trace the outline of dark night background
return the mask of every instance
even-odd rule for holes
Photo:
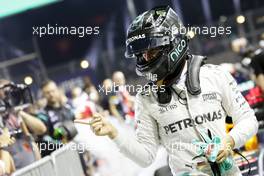
[[[98,39],[102,41],[102,48],[106,47],[104,45],[106,38],[105,32],[110,19],[114,19],[115,23],[113,29],[115,34],[114,37],[114,45],[117,47],[124,47],[125,31],[123,27],[124,18],[124,14],[127,13],[126,1],[122,0],[109,1],[109,0],[92,1],[84,0],[67,0],[53,4],[8,17],[0,20],[0,42],[1,39],[25,53],[30,53],[33,51],[32,38],[33,26],[45,26],[48,24],[53,25],[57,24],[63,26],[100,26],[100,35],[96,36],[92,35],[82,38],[75,36],[45,36],[41,38],[37,38],[45,66],[52,66],[78,58],[82,58],[84,56],[91,45],[91,41]],[[185,24],[196,25],[200,25],[205,23],[205,20],[202,14],[201,0],[182,0],[180,1]],[[227,16],[234,15],[234,7],[232,1],[228,0],[210,0],[211,11],[213,20],[218,21],[220,16]],[[139,14],[148,9],[148,6],[162,5],[167,4],[171,5],[171,1],[165,0],[157,0],[153,1],[147,0],[134,0],[138,15]],[[243,12],[264,6],[264,0],[241,0],[241,8]]]

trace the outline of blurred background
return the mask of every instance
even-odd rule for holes
[[[107,116],[121,129],[127,129],[133,134],[135,129],[134,118],[134,98],[135,92],[121,92],[117,94],[104,95],[99,92],[100,85],[104,85],[106,90],[111,88],[114,83],[122,85],[129,84],[142,84],[146,81],[138,78],[135,72],[135,60],[124,58],[126,31],[129,25],[136,16],[156,6],[169,5],[178,13],[186,26],[205,26],[209,27],[216,26],[231,27],[231,34],[213,36],[191,33],[190,51],[194,54],[208,56],[208,63],[220,64],[233,74],[238,82],[240,90],[256,113],[260,124],[260,133],[253,138],[241,149],[250,161],[254,175],[261,175],[263,171],[263,138],[264,102],[263,93],[264,89],[263,80],[258,81],[258,76],[264,73],[263,62],[264,34],[264,0],[116,0],[112,1],[106,0],[95,1],[81,0],[0,0],[0,78],[29,85],[36,106],[34,113],[27,108],[25,112],[35,116],[44,123],[43,132],[35,134],[33,129],[29,130],[37,144],[46,141],[45,134],[61,143],[67,143],[72,140],[75,134],[65,141],[61,129],[73,128],[71,125],[60,126],[48,123],[48,119],[60,110],[49,108],[49,98],[44,92],[52,86],[60,93],[60,102],[71,105],[71,110],[75,115],[69,119],[80,118],[90,118],[94,112],[101,112]],[[139,175],[143,176],[154,175],[167,175],[167,156],[165,151],[161,149],[156,164],[145,170],[124,158],[110,143],[97,138],[89,131],[82,126],[75,126],[79,134],[77,141],[88,143],[90,147],[100,148],[99,150],[88,150],[86,155],[80,157],[85,175],[103,175],[107,176],[126,175]],[[34,29],[38,27],[49,26],[86,27],[98,27],[99,33],[81,37],[77,35],[34,35]],[[243,174],[247,173],[249,164],[238,156],[236,157]],[[255,67],[259,63],[251,64],[253,58],[263,63],[260,69]],[[232,128],[232,118],[227,118],[227,131]],[[100,147],[108,145],[113,149],[105,152]],[[61,163],[66,166],[65,158],[60,159]],[[43,81],[48,79],[54,82],[46,82],[43,86]],[[36,122],[40,130],[42,124]],[[42,157],[50,154],[41,153]],[[100,146],[93,145],[97,142]],[[165,167],[157,172],[160,167]],[[44,114],[46,119],[42,120]],[[45,173],[51,175],[55,173]],[[109,152],[113,152],[112,156]]]
[[[32,79],[32,86],[39,86],[40,80],[47,76],[57,81],[61,84],[73,84],[78,81],[81,76],[86,75],[91,76],[94,82],[98,83],[106,77],[110,77],[114,70],[122,70],[127,74],[132,76],[127,79],[134,79],[135,75],[134,70],[134,62],[130,60],[124,59],[125,37],[127,27],[133,18],[146,10],[158,5],[169,5],[175,9],[183,19],[185,25],[194,26],[202,26],[206,25],[217,26],[231,26],[232,34],[227,36],[218,36],[213,38],[208,35],[203,35],[195,36],[191,43],[191,48],[193,52],[201,55],[205,55],[214,63],[226,62],[236,62],[236,55],[231,52],[231,41],[239,37],[246,37],[252,45],[257,45],[264,30],[264,2],[260,0],[187,0],[183,1],[179,0],[122,0],[109,1],[105,0],[97,1],[77,0],[73,1],[69,0],[62,1],[58,0],[41,0],[35,6],[28,4],[24,4],[24,1],[8,1],[2,0],[0,3],[0,49],[1,72],[1,76],[10,78],[19,82],[24,82],[25,77],[30,76]],[[81,38],[76,35],[55,35],[38,37],[32,35],[33,31],[32,27],[39,26],[48,26],[46,24],[62,26],[100,26],[100,35],[92,35]],[[84,69],[80,65],[82,60],[85,67]],[[86,60],[88,63],[88,68],[86,68]],[[71,73],[66,75],[63,73]]]

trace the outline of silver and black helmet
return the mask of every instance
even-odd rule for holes
[[[136,18],[129,27],[127,32],[126,47],[126,51],[125,56],[128,58],[137,58],[136,72],[139,76],[143,76],[148,79],[152,77],[148,75],[156,75],[157,81],[163,79],[169,75],[176,72],[174,71],[181,68],[178,67],[183,67],[184,64],[182,64],[185,60],[188,47],[188,40],[185,34],[181,34],[181,30],[184,26],[175,11],[168,6],[164,7],[157,7],[143,13]],[[160,51],[155,58],[147,62],[143,57],[143,53],[152,49],[159,49]]]

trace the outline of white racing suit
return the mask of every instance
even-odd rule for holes
[[[233,77],[219,66],[211,65],[208,64],[201,67],[200,72],[200,78],[201,94],[195,96],[188,94],[185,85],[185,74],[182,74],[179,83],[173,85],[174,90],[179,94],[172,93],[172,99],[170,103],[166,105],[162,105],[158,103],[156,93],[138,93],[136,101],[136,119],[137,125],[136,136],[128,136],[121,132],[114,140],[122,153],[143,167],[146,167],[152,163],[154,159],[159,145],[163,145],[167,150],[169,157],[169,165],[174,176],[182,175],[213,175],[206,158],[201,157],[195,160],[192,159],[197,156],[196,147],[192,142],[195,139],[200,140],[199,135],[193,126],[195,125],[197,130],[209,129],[214,135],[219,136],[222,141],[226,136],[225,120],[227,115],[233,118],[234,127],[229,134],[232,136],[235,142],[235,148],[239,148],[250,138],[257,133],[258,125],[254,112],[250,107],[236,87],[237,85]],[[237,176],[241,175],[238,167],[234,164],[232,168],[224,176]],[[180,98],[187,98],[187,102]],[[184,73],[186,73],[186,67]]]

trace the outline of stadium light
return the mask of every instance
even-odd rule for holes
[[[31,85],[33,82],[33,80],[31,76],[26,76],[24,79],[24,83],[27,85]]]
[[[245,21],[245,17],[246,16],[241,15],[237,16],[236,20],[238,24],[243,24]]]
[[[82,60],[80,63],[81,68],[83,69],[87,69],[89,66],[89,62],[86,60]]]

